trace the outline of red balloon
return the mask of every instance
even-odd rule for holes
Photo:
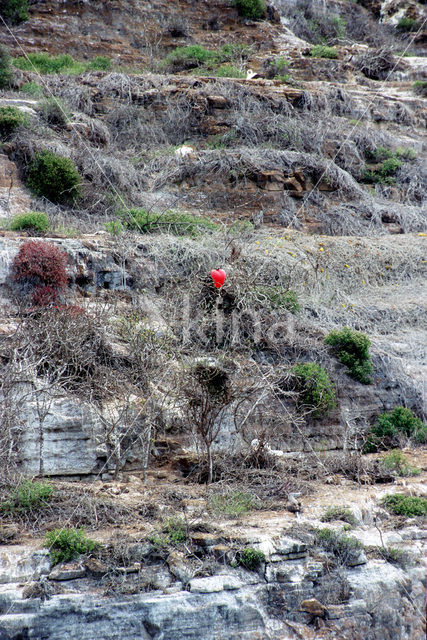
[[[211,276],[213,280],[214,286],[218,289],[222,287],[226,279],[226,274],[224,270],[220,269],[216,269],[211,271]]]

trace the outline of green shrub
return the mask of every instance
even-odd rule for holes
[[[106,71],[110,69],[111,69],[111,59],[106,56],[97,56],[88,64],[88,69],[93,70],[97,70]]]
[[[332,59],[337,59],[338,57],[337,48],[319,44],[314,46],[310,49],[309,56],[314,57]]]
[[[409,17],[402,17],[397,24],[396,27],[398,30],[408,32],[417,30],[418,26],[418,22],[414,19]]]
[[[362,179],[365,182],[370,183],[391,184],[395,184],[395,174],[402,165],[401,159],[410,160],[415,158],[417,154],[412,148],[403,148],[399,147],[393,151],[380,146],[378,148],[366,151],[366,156],[367,160],[372,162],[379,163],[378,166],[366,169],[363,174]]]
[[[209,505],[213,512],[220,514],[231,516],[238,516],[248,512],[256,508],[256,497],[252,494],[238,491],[225,494],[215,494],[210,496],[209,501]]]
[[[78,74],[90,70],[109,70],[111,67],[111,60],[105,56],[97,56],[92,61],[83,63],[76,60],[69,54],[63,54],[52,56],[44,52],[29,53],[25,56],[14,59],[13,64],[18,68],[24,71],[36,71],[42,74],[56,74],[60,73],[71,74]]]
[[[426,97],[427,95],[427,81],[423,81],[419,80],[420,81],[415,81],[412,86],[414,92],[422,96]]]
[[[266,298],[272,308],[282,308],[286,309],[292,313],[297,313],[300,309],[297,293],[293,290],[284,290],[280,287],[268,286],[257,286],[257,293]]]
[[[159,549],[165,549],[170,546],[182,544],[186,541],[188,536],[187,531],[187,526],[184,520],[179,517],[174,517],[168,519],[163,522],[161,529],[154,532],[147,537],[148,541],[155,547]]]
[[[396,449],[392,451],[381,459],[381,463],[384,468],[402,477],[409,476],[415,476],[421,474],[421,469],[418,468],[411,465],[406,457],[401,450]]]
[[[13,77],[12,66],[11,67],[12,60],[11,56],[9,52],[8,48],[1,44],[0,45],[0,89],[5,89],[9,87],[11,83]]]
[[[238,564],[251,571],[255,571],[265,560],[265,554],[261,551],[250,547],[246,547],[240,552],[236,556],[237,565]]]
[[[342,534],[326,528],[316,530],[316,540],[318,545],[322,547],[326,551],[332,553],[343,565],[352,565],[355,558],[359,556],[363,546],[357,539]]]
[[[216,230],[217,225],[206,218],[197,216],[184,212],[170,210],[163,212],[154,212],[141,209],[130,209],[132,210],[119,212],[118,215],[121,221],[126,228],[144,233],[152,233],[161,231],[171,233],[175,235],[197,235],[198,231],[211,231]]]
[[[52,74],[64,72],[75,71],[76,69],[76,65],[79,66],[80,70],[84,70],[84,65],[77,63],[69,54],[64,54],[53,56],[43,52],[28,53],[25,57],[17,57],[13,62],[16,67],[24,71],[36,71],[43,74]]]
[[[28,12],[29,0],[0,0],[0,13],[6,21],[10,24],[15,25],[23,22],[28,20]]]
[[[56,529],[47,533],[45,539],[45,546],[49,548],[51,560],[53,565],[63,562],[67,562],[77,558],[81,554],[89,553],[95,549],[100,544],[88,538],[87,538],[84,529],[65,528],[63,529]]]
[[[38,111],[45,122],[50,125],[60,127],[65,127],[69,121],[69,115],[68,110],[62,101],[55,97],[51,97],[41,101],[38,107]]]
[[[369,353],[370,341],[368,337],[364,334],[346,327],[341,330],[334,330],[330,332],[323,342],[336,348],[338,360],[349,368],[349,374],[355,379],[364,384],[371,384],[372,380],[370,376],[373,372],[373,368]]]
[[[33,481],[26,479],[19,483],[17,487],[10,492],[10,496],[7,500],[0,504],[0,511],[9,512],[19,512],[41,508],[47,505],[51,498],[53,493],[53,488],[50,483],[43,481]]]
[[[256,20],[263,18],[265,14],[266,8],[265,4],[263,0],[234,0],[234,4],[240,16]]]
[[[20,91],[36,97],[43,95],[43,87],[40,85],[34,82],[30,81],[30,82],[25,83],[20,87]]]
[[[354,526],[358,523],[352,511],[347,507],[343,506],[343,507],[336,506],[334,507],[330,507],[326,510],[321,519],[322,522],[329,522],[339,520],[346,522],[351,525]]]
[[[48,230],[49,226],[49,222],[48,217],[45,213],[37,212],[27,212],[29,213],[18,214],[13,217],[10,224],[10,229],[14,231],[26,229],[29,229],[40,232],[44,232]]]
[[[211,73],[216,77],[242,78],[246,78],[246,73],[238,68],[229,64],[221,66]]]
[[[6,137],[13,133],[17,129],[22,126],[28,125],[29,120],[28,115],[24,113],[16,107],[7,106],[5,107],[0,107],[0,137]]]
[[[30,165],[26,184],[36,195],[45,197],[52,202],[61,204],[66,203],[72,203],[80,197],[80,176],[72,160],[68,158],[60,156],[50,151],[45,150],[36,154],[34,159]]]
[[[389,494],[383,498],[382,502],[387,510],[396,515],[402,515],[408,517],[424,516],[427,515],[427,498],[412,496],[406,496],[402,494]]]
[[[391,411],[385,412],[379,415],[376,423],[370,430],[364,448],[364,453],[374,452],[380,450],[386,450],[399,445],[400,438],[404,436],[412,438],[417,442],[422,443],[427,443],[427,425],[420,420],[409,408],[401,407],[396,407]]]
[[[119,237],[125,231],[125,227],[121,221],[119,220],[113,220],[106,223],[105,224],[105,228],[112,236]]]
[[[189,69],[201,66],[214,59],[215,54],[212,52],[199,45],[188,45],[190,46],[178,47],[169,53],[164,60],[164,65],[175,70],[180,70]]]
[[[300,395],[300,403],[301,407],[306,407],[311,410],[314,417],[321,417],[325,415],[336,406],[336,394],[335,387],[326,371],[322,367],[316,363],[298,363],[291,368],[291,372],[294,376],[296,389]]]
[[[169,540],[173,544],[177,544],[185,542],[187,538],[187,527],[185,522],[182,518],[178,517],[170,518],[163,523],[162,530],[163,533],[166,534]]]

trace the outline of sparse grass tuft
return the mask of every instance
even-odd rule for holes
[[[325,551],[332,553],[339,562],[345,565],[352,565],[355,558],[359,555],[363,548],[363,545],[355,538],[338,533],[328,528],[316,530],[316,536],[317,544],[322,547]]]
[[[180,517],[173,517],[164,521],[160,530],[152,533],[147,539],[155,547],[159,549],[164,549],[170,546],[178,545],[184,543],[187,539],[188,535],[187,532],[187,526],[184,520]]]
[[[160,232],[171,233],[175,235],[187,235],[196,236],[199,231],[213,231],[217,229],[217,225],[206,218],[175,210],[170,210],[162,212],[158,212],[148,211],[144,209],[132,209],[127,211],[122,211],[118,213],[119,219],[125,228],[143,233],[153,233]],[[113,230],[117,230],[115,226]]]
[[[329,522],[339,520],[346,522],[351,525],[354,526],[358,523],[352,511],[348,507],[344,506],[342,507],[336,506],[334,507],[330,507],[326,510],[321,519],[322,522]]]
[[[42,74],[56,74],[61,73],[73,75],[82,73],[92,70],[109,70],[111,67],[111,62],[109,58],[104,56],[98,56],[89,62],[80,62],[76,60],[69,54],[63,54],[52,56],[44,52],[36,52],[34,53],[29,53],[25,56],[20,57],[13,59],[14,66],[24,71],[35,71]]]
[[[256,497],[252,494],[238,491],[226,494],[215,494],[210,496],[209,501],[209,505],[213,512],[221,515],[238,516],[247,513],[256,508]]]
[[[11,490],[9,498],[0,504],[0,512],[19,512],[41,508],[47,505],[51,498],[53,493],[53,487],[49,482],[43,481],[33,481],[28,478],[19,483],[17,487]]]
[[[422,96],[426,97],[427,95],[427,81],[423,81],[419,80],[413,83],[412,88],[414,92]]]
[[[392,451],[388,454],[383,457],[381,461],[384,468],[402,477],[409,476],[416,476],[421,473],[421,469],[413,466],[409,463],[408,459],[401,450],[396,449]]]

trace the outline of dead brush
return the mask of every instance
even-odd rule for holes
[[[30,532],[34,535],[55,528],[70,527],[85,527],[92,530],[103,527],[128,524],[130,522],[141,523],[145,521],[144,510],[140,511],[119,503],[117,499],[113,499],[107,496],[100,495],[94,496],[90,487],[82,487],[73,483],[65,483],[54,480],[53,485],[54,490],[51,499],[42,509],[24,510],[2,513],[2,522],[17,525],[21,531]],[[6,497],[11,486],[9,478],[7,484],[2,490],[2,497]]]

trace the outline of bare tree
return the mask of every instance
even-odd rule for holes
[[[207,484],[213,481],[213,465],[212,446],[219,434],[221,427],[221,421],[227,408],[233,399],[228,373],[224,369],[212,364],[199,363],[193,368],[183,389],[186,400],[185,415],[187,424],[199,439],[206,452],[208,468]]]

